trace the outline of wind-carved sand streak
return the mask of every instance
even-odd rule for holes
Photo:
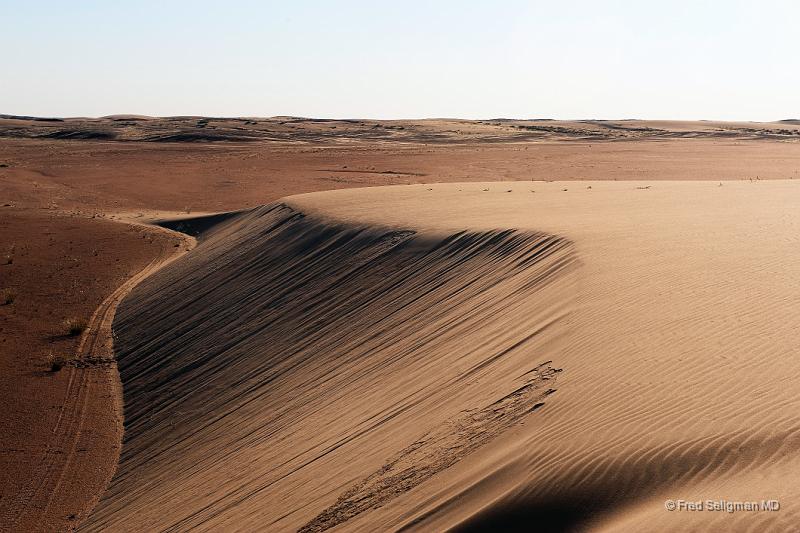
[[[300,529],[300,533],[320,532],[341,524],[364,511],[382,506],[456,463],[464,457],[490,442],[500,434],[518,423],[527,415],[543,406],[545,398],[557,391],[552,388],[561,369],[551,367],[552,361],[545,361],[524,374],[526,384],[481,409],[472,409],[432,430],[400,452],[377,471],[343,493],[336,502]]]
[[[212,229],[192,253],[145,281],[124,300],[114,325],[126,410],[126,437],[118,470],[101,502],[83,527],[88,531],[115,529],[186,530],[193,528],[295,530],[314,518],[354,481],[381,469],[388,458],[406,448],[406,457],[393,465],[398,468],[409,460],[431,463],[415,474],[409,490],[512,426],[540,402],[546,391],[538,386],[556,372],[545,365],[526,375],[536,363],[556,353],[551,345],[566,331],[578,262],[570,241],[557,235],[507,230],[420,232],[400,227],[361,226],[310,216],[281,203],[246,211]],[[410,450],[423,432],[431,445]],[[451,458],[442,458],[442,446],[457,446]]]
[[[517,183],[378,188],[307,195],[243,213],[223,225],[192,253],[143,282],[122,302],[114,326],[126,401],[126,439],[116,477],[84,528],[88,530],[297,530],[337,503],[338,498],[429,434],[519,388],[519,375],[545,358],[566,369],[548,406],[380,507],[370,507],[341,524],[340,530],[483,531],[522,525],[556,529],[673,530],[793,530],[799,521],[800,410],[798,406],[800,281],[799,182],[771,182],[624,183],[592,182],[581,188],[555,183]],[[779,513],[670,513],[663,508],[666,498],[780,499]],[[528,232],[486,228],[528,228]]]

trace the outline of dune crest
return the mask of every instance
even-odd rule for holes
[[[438,232],[353,224],[307,215],[282,203],[242,212],[208,231],[195,251],[146,280],[123,302],[115,322],[118,362],[124,390],[126,435],[120,464],[114,481],[83,529],[221,529],[322,530],[384,504],[422,484],[528,418],[537,416],[556,394],[557,348],[566,330],[580,264],[570,241],[552,234],[511,230]],[[314,518],[355,487],[372,499],[367,505],[313,523]],[[386,479],[398,473],[407,480],[401,491]]]
[[[796,202],[800,181],[727,181],[441,184],[334,191],[302,195],[236,215],[207,232],[199,248],[142,284],[124,301],[115,324],[127,430],[118,474],[86,529],[325,530],[479,531],[520,529],[697,530],[790,529],[797,521],[799,439],[797,302],[800,297],[800,238]],[[669,511],[668,501],[779,501],[779,511],[711,512]]]

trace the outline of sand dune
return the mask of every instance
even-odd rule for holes
[[[92,410],[67,425],[53,433],[65,396],[84,389],[68,388],[71,374],[90,372],[113,379],[110,366],[47,373],[48,353],[74,354],[78,338],[62,336],[64,317],[90,318],[100,302],[157,255],[162,245],[172,250],[176,239],[137,225],[110,224],[105,219],[138,222],[164,216],[198,217],[198,213],[244,209],[299,193],[352,187],[449,182],[480,196],[442,197],[440,185],[423,185],[417,194],[430,196],[438,210],[452,202],[469,209],[496,193],[504,204],[494,207],[503,217],[483,213],[474,221],[458,209],[418,227],[426,219],[403,207],[407,215],[390,222],[395,207],[391,198],[372,198],[373,207],[340,216],[328,205],[311,214],[311,204],[296,208],[321,222],[372,228],[391,225],[398,230],[415,231],[418,238],[454,234],[467,228],[478,233],[513,228],[524,234],[550,233],[573,243],[573,226],[556,226],[543,232],[542,212],[529,212],[530,205],[547,207],[548,203],[516,204],[511,197],[548,199],[547,188],[583,190],[580,183],[492,185],[479,182],[506,180],[723,180],[798,179],[800,144],[791,141],[781,124],[639,121],[388,121],[369,135],[361,134],[375,125],[368,121],[340,121],[293,118],[220,120],[196,117],[145,120],[125,116],[99,119],[36,119],[32,117],[0,117],[0,159],[2,251],[16,255],[12,264],[2,266],[0,293],[16,293],[14,305],[0,305],[5,391],[8,407],[0,418],[3,436],[0,475],[0,522],[24,528],[72,526],[84,519],[97,499],[118,455],[118,418],[108,400],[86,400]],[[41,135],[72,129],[77,136],[111,130],[115,140],[131,140],[143,136],[206,132],[218,133],[279,132],[287,142],[217,143],[110,142],[94,139],[44,139]],[[388,478],[376,473],[403,449],[394,447],[372,470],[364,468],[363,475],[379,494]],[[175,222],[171,227],[194,234],[220,221],[212,219]],[[112,436],[113,446],[96,443],[71,449],[76,429],[83,438]],[[43,456],[59,458],[58,464],[70,464],[69,474],[56,467],[42,480]],[[334,498],[308,515],[306,523],[336,507]],[[89,384],[99,398],[108,398],[111,382]],[[470,418],[455,416],[442,427],[469,425]],[[361,497],[358,481],[340,490]],[[456,467],[451,464],[431,477],[440,480]],[[609,211],[609,218],[628,217],[623,208]],[[439,442],[448,442],[437,428],[429,429]],[[419,433],[395,444],[412,446]],[[469,446],[460,463],[479,452]],[[110,462],[100,469],[99,455]],[[17,520],[23,506],[27,511],[21,522]],[[654,182],[645,194],[662,187]],[[554,361],[552,369],[566,368]]]
[[[84,530],[240,530],[412,530],[595,527],[606,529],[759,529],[797,524],[798,415],[797,304],[800,299],[797,196],[800,185],[791,180],[767,182],[552,183],[526,182],[373,188],[302,195],[236,215],[210,230],[196,249],[143,283],[121,304],[115,323],[120,374],[124,385],[126,434],[118,472]],[[666,500],[781,500],[780,512],[668,512]]]
[[[456,421],[467,407],[481,409],[526,386],[525,394],[508,407],[518,415],[543,399],[546,391],[537,369],[547,358],[531,361],[521,355],[520,346],[535,335],[537,344],[555,335],[564,319],[573,280],[574,261],[569,241],[546,235],[496,231],[420,236],[413,231],[334,224],[311,220],[287,206],[275,205],[247,212],[215,232],[199,247],[204,251],[147,282],[117,315],[118,359],[125,388],[127,440],[117,477],[89,528],[238,527],[296,528],[302,526],[320,494],[297,489],[324,475],[334,488],[354,462],[365,473],[379,468],[398,443],[413,444],[427,429]],[[503,425],[479,418],[463,429],[479,440],[498,433]],[[244,500],[256,512],[250,517],[227,513]],[[526,299],[535,297],[543,303],[536,313],[520,312]],[[442,443],[427,450],[433,463],[447,456]],[[482,379],[493,383],[490,391],[469,385]],[[218,491],[207,490],[213,479],[225,485]],[[391,500],[390,495],[380,495],[373,506]],[[408,490],[427,478],[422,472]],[[371,440],[369,454],[359,444]],[[307,509],[281,518],[290,509]]]

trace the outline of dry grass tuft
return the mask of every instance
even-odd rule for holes
[[[73,318],[75,317],[64,320],[64,325],[66,329],[69,336],[77,336],[81,334],[85,331],[88,326],[86,320],[79,318]]]
[[[16,293],[11,290],[7,289],[0,292],[0,301],[5,305],[10,305],[15,301],[16,297]]]
[[[61,355],[55,355],[51,352],[47,359],[47,364],[51,372],[57,372],[72,362],[73,358],[69,356]]]

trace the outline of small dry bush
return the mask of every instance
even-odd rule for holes
[[[64,325],[68,335],[71,336],[77,336],[81,334],[85,331],[88,326],[86,320],[79,318],[70,318],[64,321]]]
[[[72,359],[71,357],[63,355],[55,355],[51,352],[47,359],[47,364],[51,372],[58,372],[63,368],[71,363]]]
[[[16,299],[16,295],[14,291],[6,289],[0,292],[0,301],[5,305],[9,305],[13,303]]]

